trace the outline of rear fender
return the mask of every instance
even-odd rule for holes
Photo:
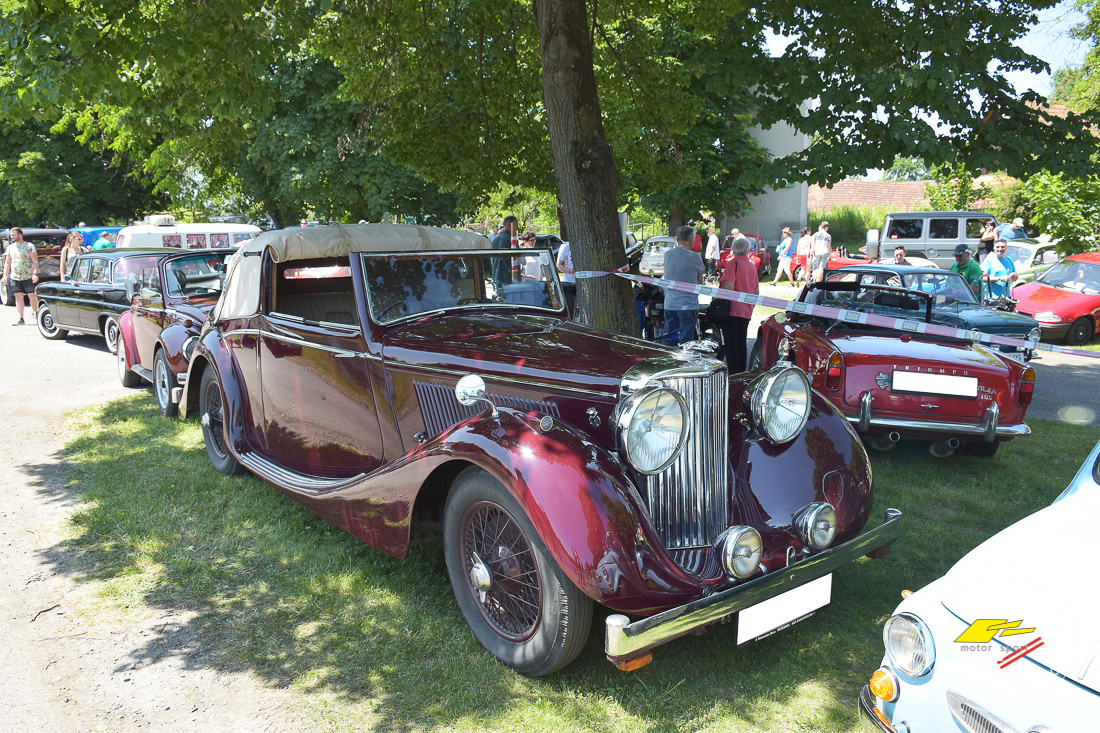
[[[127,369],[131,369],[135,366],[136,346],[133,324],[132,315],[130,311],[126,311],[119,316],[118,321],[119,330],[125,349],[125,360]]]

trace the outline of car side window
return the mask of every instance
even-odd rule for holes
[[[966,237],[969,239],[979,239],[984,231],[984,219],[968,218],[965,225],[966,233]]]
[[[275,268],[274,288],[271,312],[309,322],[354,327],[360,325],[348,257],[311,260],[301,260],[278,264]]]
[[[1042,264],[1053,264],[1057,262],[1059,258],[1056,249],[1052,248],[1048,248],[1041,251],[1041,259],[1038,261]]]
[[[920,218],[900,218],[891,220],[887,233],[887,239],[909,240],[921,238],[923,230],[923,224],[924,220]]]
[[[108,260],[97,258],[91,260],[86,282],[93,283],[104,283],[109,282],[109,273]]]
[[[944,218],[940,219],[931,219],[929,222],[929,239],[957,239],[959,231],[959,220],[954,218]]]
[[[74,268],[73,280],[76,282],[88,282],[91,264],[91,260],[88,258],[78,260]]]

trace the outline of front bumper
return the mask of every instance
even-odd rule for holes
[[[1055,340],[1060,341],[1064,339],[1072,324],[1072,321],[1067,323],[1048,324],[1040,322],[1039,325],[1042,340]]]
[[[875,698],[871,692],[868,685],[864,685],[858,698],[857,708],[860,726],[859,730],[863,733],[898,733],[897,729],[887,723],[877,714]]]
[[[631,623],[626,616],[619,614],[608,616],[606,623],[605,652],[610,662],[617,663],[643,656],[648,650],[708,625],[722,620],[759,603],[810,582],[889,544],[899,538],[901,511],[888,508],[882,525],[841,545],[822,551],[799,563],[718,593]]]
[[[996,402],[991,403],[979,424],[961,423],[939,420],[924,420],[897,418],[875,417],[871,413],[873,399],[869,391],[862,393],[860,412],[858,416],[846,415],[847,419],[863,434],[874,429],[881,431],[906,431],[939,434],[973,436],[980,436],[987,442],[993,442],[999,438],[1006,439],[1028,435],[1032,432],[1027,424],[1023,423],[1012,425],[1000,425],[999,420],[999,408]]]

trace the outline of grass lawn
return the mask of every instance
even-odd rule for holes
[[[901,589],[917,589],[943,573],[963,554],[1004,527],[1048,504],[1066,485],[1100,435],[1100,428],[1033,421],[1034,435],[1005,444],[994,459],[930,457],[923,443],[904,441],[892,452],[873,454],[876,524],[887,506],[906,513],[902,537],[886,559],[862,560],[835,573],[832,604],[810,619],[762,641],[738,648],[729,625],[658,648],[653,664],[633,673],[621,673],[602,658],[604,613],[598,611],[589,645],[571,667],[547,678],[528,680],[498,665],[474,642],[452,598],[440,542],[416,544],[407,560],[394,560],[329,526],[253,476],[224,478],[209,467],[198,425],[160,418],[150,396],[142,394],[72,416],[66,465],[69,489],[81,498],[65,548],[77,554],[76,571],[95,591],[76,612],[95,615],[100,607],[129,614],[168,605],[198,612],[196,624],[209,664],[248,672],[270,686],[289,688],[295,706],[317,730],[346,731],[684,731],[854,731],[857,692],[878,665],[882,654],[881,625],[900,600]]]

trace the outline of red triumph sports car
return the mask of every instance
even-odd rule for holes
[[[452,589],[475,638],[500,661],[529,676],[550,673],[571,661],[586,644],[595,601],[616,612],[606,619],[605,654],[624,670],[644,663],[653,647],[720,620],[736,620],[738,640],[749,641],[802,617],[830,600],[832,571],[864,555],[881,552],[896,536],[899,515],[861,535],[872,502],[870,466],[858,436],[798,369],[788,364],[731,376],[724,365],[690,348],[676,350],[570,322],[549,250],[492,251],[486,238],[456,230],[372,224],[266,232],[248,243],[231,259],[221,299],[206,323],[190,363],[179,414],[200,416],[209,459],[223,474],[249,470],[322,517],[395,558],[408,554],[412,526],[440,533]],[[499,258],[519,259],[520,281],[493,281],[493,263]]]
[[[951,298],[951,280],[941,275],[943,290],[909,289],[888,284],[884,273],[839,270],[823,281],[804,288],[797,302],[833,307],[856,312],[852,319],[836,319],[790,311],[777,313],[762,324],[749,359],[750,369],[772,367],[785,361],[797,365],[809,375],[816,391],[829,398],[872,448],[887,450],[903,437],[930,440],[930,453],[943,458],[961,447],[966,453],[991,458],[1002,442],[1031,433],[1024,421],[1034,388],[1035,371],[1013,356],[968,340],[929,336],[899,328],[886,328],[858,322],[859,313],[932,323],[937,310],[939,321]],[[960,298],[973,296],[959,279]]]

